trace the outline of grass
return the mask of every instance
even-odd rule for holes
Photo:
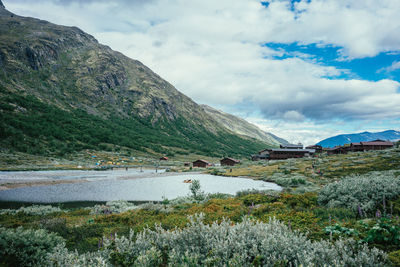
[[[276,182],[276,178],[280,176],[286,177],[289,176],[303,176],[310,183],[319,187],[348,175],[353,174],[362,174],[374,171],[383,171],[387,170],[400,169],[400,148],[391,149],[380,151],[357,152],[341,155],[320,155],[316,158],[310,158],[292,159],[277,161],[262,161],[254,162],[246,161],[239,165],[231,167],[219,167],[217,170],[219,175],[232,176],[245,176],[267,181]],[[215,170],[208,170],[211,172]]]
[[[306,234],[310,240],[334,240],[351,237],[359,242],[384,250],[390,254],[393,262],[400,249],[400,242],[386,236],[388,230],[392,236],[400,236],[400,196],[387,202],[390,209],[384,218],[372,216],[362,217],[347,208],[329,208],[319,204],[317,198],[319,188],[326,184],[340,179],[344,176],[350,174],[361,174],[368,171],[397,170],[400,175],[399,148],[383,151],[374,151],[363,153],[352,153],[345,155],[322,156],[314,159],[302,159],[266,162],[255,162],[245,161],[240,165],[232,167],[214,167],[207,171],[216,172],[231,176],[249,176],[257,179],[282,181],[282,179],[295,179],[292,177],[305,177],[305,184],[290,184],[286,186],[283,192],[272,194],[264,192],[254,193],[246,192],[230,197],[223,196],[211,199],[201,203],[192,203],[174,204],[171,200],[160,203],[148,204],[140,208],[121,213],[103,214],[91,214],[90,209],[95,204],[105,203],[76,203],[58,204],[67,211],[38,216],[21,213],[13,215],[4,214],[0,215],[0,226],[11,228],[22,227],[35,229],[44,228],[65,238],[68,249],[76,250],[81,253],[97,250],[99,242],[103,237],[112,236],[116,233],[120,236],[127,235],[132,228],[137,234],[147,228],[154,229],[156,224],[161,224],[165,230],[186,227],[188,220],[187,216],[201,213],[205,213],[205,223],[210,224],[215,221],[220,221],[224,218],[229,218],[233,224],[241,222],[244,216],[248,216],[252,219],[267,222],[274,217],[293,229]],[[1,208],[18,208],[21,203],[0,203]],[[299,188],[311,188],[313,192],[300,192]],[[323,175],[314,174],[317,169],[322,170]],[[176,171],[184,171],[183,167],[176,167]]]

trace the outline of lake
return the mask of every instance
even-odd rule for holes
[[[197,173],[187,173],[183,174],[165,173],[159,170],[156,174],[154,170],[143,170],[143,173],[137,170],[119,171],[51,171],[29,172],[0,172],[0,182],[10,181],[53,180],[76,179],[77,183],[47,185],[24,187],[0,191],[0,201],[36,202],[46,203],[80,201],[106,201],[115,200],[148,201],[160,201],[164,198],[172,199],[181,196],[185,196],[190,194],[189,183],[182,183],[187,179],[195,179],[200,181],[201,186],[201,190],[207,193],[221,193],[234,194],[239,191],[247,189],[268,190],[281,190],[281,187],[273,183],[253,180],[245,178],[237,178],[217,176]]]

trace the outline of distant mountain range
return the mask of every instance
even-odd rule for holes
[[[173,86],[140,62],[129,58],[101,44],[92,36],[75,27],[68,27],[57,25],[38,19],[18,16],[6,10],[0,0],[0,148],[32,154],[56,155],[60,156],[85,149],[102,150],[127,150],[138,151],[155,155],[196,154],[211,156],[245,156],[267,147],[275,146],[282,140],[271,135],[267,138],[257,138],[253,135],[238,133],[234,127],[227,127],[192,100],[177,90]]]
[[[388,130],[386,131],[373,133],[369,132],[365,132],[353,134],[345,134],[339,135],[325,139],[316,144],[321,146],[324,147],[331,148],[335,146],[342,145],[354,142],[370,141],[378,139],[385,140],[396,141],[400,139],[400,132],[398,131],[392,130]]]
[[[238,134],[249,137],[257,139],[261,141],[279,146],[281,144],[288,144],[287,140],[280,138],[270,133],[266,132],[262,130],[258,127],[241,118],[235,116],[213,108],[207,105],[200,105],[206,113],[207,113],[221,125]]]

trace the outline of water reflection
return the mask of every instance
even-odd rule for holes
[[[201,189],[207,193],[223,193],[234,194],[240,190],[249,189],[268,190],[266,189],[278,190],[282,190],[277,184],[243,178],[237,178],[225,177],[202,174],[196,174],[174,175],[170,176],[160,175],[148,178],[137,178],[129,179],[123,175],[114,173],[109,177],[93,178],[93,175],[88,173],[89,178],[85,177],[81,174],[73,176],[87,179],[91,182],[67,184],[59,184],[48,186],[43,186],[27,187],[8,190],[0,191],[0,200],[5,201],[47,202],[91,201],[127,200],[158,201],[164,198],[172,199],[181,196],[189,195],[189,188],[190,184],[182,182],[188,179],[198,179],[201,184]]]

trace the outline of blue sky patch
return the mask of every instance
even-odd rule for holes
[[[359,59],[347,60],[343,60],[340,55],[341,47],[329,46],[323,46],[319,44],[307,44],[307,45],[296,43],[287,44],[283,43],[267,43],[263,45],[265,46],[284,53],[279,56],[274,56],[274,59],[282,59],[298,57],[299,53],[309,55],[310,59],[315,61],[322,65],[335,67],[339,69],[345,69],[350,71],[337,78],[352,79],[360,79],[372,81],[378,81],[384,79],[392,79],[400,82],[400,69],[389,71],[386,69],[394,63],[392,62],[400,61],[400,55],[393,53],[381,53],[374,57],[368,57]]]

